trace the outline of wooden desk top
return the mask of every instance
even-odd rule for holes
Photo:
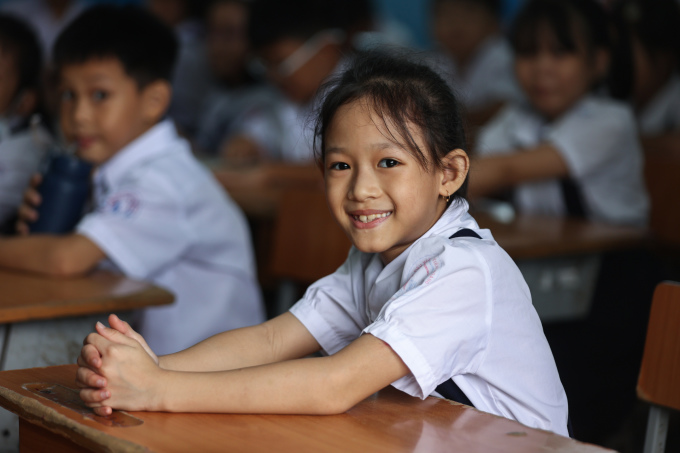
[[[514,259],[539,258],[553,256],[560,256],[572,254],[595,253],[638,246],[648,239],[648,233],[646,229],[591,222],[583,220],[544,216],[520,215],[509,223],[501,223],[484,213],[472,213],[481,228],[488,228],[498,243]]]
[[[181,414],[134,412],[129,414],[144,421],[140,426],[117,427],[107,426],[26,390],[23,385],[37,382],[54,383],[74,388],[75,365],[0,372],[0,405],[16,413],[23,419],[46,428],[94,451],[131,452],[143,451],[172,452],[200,451],[241,452],[286,452],[321,451],[328,452],[358,452],[375,451],[388,453],[414,451],[435,452],[439,451],[484,452],[564,452],[602,453],[610,450],[586,444],[545,431],[528,428],[518,423],[442,399],[430,397],[423,401],[388,388],[369,398],[344,414],[332,416],[197,414]]]
[[[70,278],[52,278],[31,274],[0,269],[0,323],[17,322],[30,320],[45,319],[135,309],[149,306],[169,304],[174,300],[174,296],[169,292],[150,283],[133,280],[123,276],[103,271],[94,271],[82,277]]]

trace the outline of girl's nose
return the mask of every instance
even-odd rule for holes
[[[381,192],[379,181],[374,172],[369,169],[363,169],[359,168],[354,172],[350,189],[348,194],[349,198],[355,201],[363,201],[372,198],[376,198]]]

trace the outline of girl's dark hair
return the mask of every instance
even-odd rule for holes
[[[33,89],[40,91],[41,86],[42,66],[42,51],[40,43],[30,27],[23,21],[14,17],[3,14],[0,14],[0,46],[6,51],[11,53],[16,65],[19,75],[19,81],[16,94],[20,92],[24,89]]]
[[[680,6],[676,0],[623,0],[616,3],[612,13],[615,18],[621,22],[629,34],[636,37],[648,53],[653,56],[659,52],[669,53],[680,59]]]
[[[415,55],[402,52],[372,50],[357,53],[343,72],[323,85],[320,93],[324,100],[317,113],[315,127],[315,156],[318,162],[323,163],[325,159],[325,136],[338,109],[342,106],[357,100],[364,100],[381,120],[390,140],[409,150],[424,168],[428,169],[431,162],[441,168],[442,158],[455,148],[465,149],[464,126],[458,101],[445,81],[430,67],[416,60]],[[427,149],[421,150],[408,127],[414,124],[421,133]],[[464,183],[456,193],[452,195],[452,199],[466,199],[468,180],[467,175]]]
[[[538,52],[541,44],[541,32],[546,28],[552,31],[561,50],[575,53],[578,49],[576,37],[581,35],[585,40],[586,50],[591,53],[598,49],[610,49],[609,32],[606,13],[599,3],[594,0],[529,0],[521,9],[513,22],[510,32],[510,42],[516,54],[523,55],[530,55]]]
[[[90,7],[67,26],[56,41],[53,54],[57,73],[65,64],[78,64],[99,58],[114,58],[120,61],[127,75],[136,81],[140,89],[157,80],[171,80],[178,48],[178,44],[173,31],[148,11],[132,5],[122,6],[108,5],[104,4]]]

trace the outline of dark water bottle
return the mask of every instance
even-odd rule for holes
[[[92,169],[91,164],[71,155],[60,154],[52,157],[42,182],[38,189],[43,200],[37,209],[39,216],[36,222],[32,223],[29,227],[31,233],[46,233],[61,234],[71,232],[83,215],[84,208],[90,193],[90,177]]]

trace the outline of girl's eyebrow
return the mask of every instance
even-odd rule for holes
[[[402,147],[394,143],[387,141],[383,142],[379,142],[371,144],[368,147],[373,150],[377,150],[378,151],[388,149],[397,149],[401,150]],[[337,153],[341,153],[347,148],[343,146],[331,146],[326,149],[325,154]]]

